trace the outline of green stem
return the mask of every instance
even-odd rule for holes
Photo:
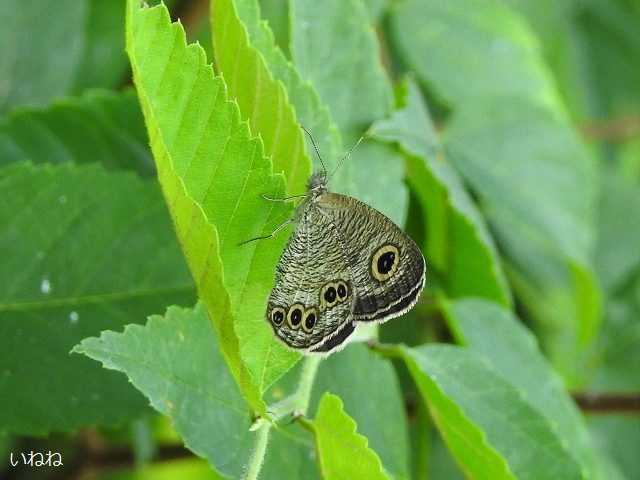
[[[253,452],[249,460],[247,471],[244,480],[257,480],[264,460],[271,424],[265,421],[257,431],[257,435]]]
[[[263,463],[268,441],[269,433],[273,424],[272,421],[276,421],[291,413],[304,415],[309,405],[313,384],[321,358],[317,356],[305,357],[298,388],[295,393],[269,408],[272,414],[272,419],[268,420],[263,418],[259,419],[255,422],[253,427],[257,433],[254,449],[249,460],[247,471],[244,480],[257,480]]]
[[[296,399],[294,405],[295,409],[294,413],[305,415],[309,406],[312,389],[315,378],[321,359],[319,356],[310,356],[305,359],[301,374],[299,385],[295,395]]]

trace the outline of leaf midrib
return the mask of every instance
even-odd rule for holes
[[[85,295],[37,301],[29,301],[0,304],[0,312],[23,311],[37,310],[65,306],[72,306],[105,303],[110,303],[115,300],[126,300],[159,295],[185,292],[183,293],[195,292],[195,288],[193,284],[189,283],[165,288],[152,289],[106,293],[90,295]]]

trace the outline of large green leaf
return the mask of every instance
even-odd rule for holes
[[[3,288],[0,294],[0,361],[3,373],[0,379],[0,424],[4,430],[27,434],[72,430],[86,424],[113,424],[133,418],[144,411],[144,400],[123,379],[99,368],[96,364],[78,356],[68,357],[69,350],[81,339],[107,329],[137,322],[168,304],[194,302],[194,288],[177,244],[157,185],[141,180],[131,173],[107,173],[99,166],[37,166],[16,163],[0,169],[0,188],[4,197],[0,210],[0,277]]]
[[[410,79],[403,87],[401,106],[389,119],[376,122],[372,129],[372,135],[386,141],[397,142],[406,154],[409,172],[408,179],[419,199],[427,220],[426,240],[424,247],[429,263],[445,274],[447,291],[453,296],[482,296],[510,305],[510,294],[494,244],[483,219],[461,182],[457,174],[447,162],[440,146],[427,108],[415,83]]]
[[[448,105],[456,108],[463,103],[474,103],[483,97],[500,96],[524,96],[550,106],[558,106],[559,98],[552,86],[552,78],[541,57],[537,40],[527,27],[526,23],[497,0],[455,0],[444,2],[436,0],[408,0],[396,4],[391,21],[392,38],[402,55],[423,81]]]
[[[600,314],[599,300],[600,294],[590,263],[594,240],[593,221],[595,190],[595,177],[591,160],[573,131],[550,110],[531,104],[526,100],[512,98],[508,101],[483,104],[476,102],[477,109],[467,109],[455,115],[446,135],[447,150],[454,163],[481,198],[481,205],[514,272],[514,288],[538,320],[553,362],[574,382],[580,382],[583,371],[579,359],[587,345],[594,339],[598,327]]]
[[[339,396],[346,409],[358,425],[358,431],[368,439],[370,445],[378,454],[386,471],[394,478],[398,480],[410,478],[408,463],[409,452],[408,437],[403,397],[395,372],[389,361],[380,357],[361,344],[352,344],[342,351],[329,357],[321,363],[313,388],[310,409],[317,410],[322,395],[327,391]]]
[[[273,338],[273,333],[264,319],[266,300],[273,281],[274,267],[287,239],[284,233],[269,240],[240,245],[242,241],[271,232],[291,214],[291,208],[279,202],[266,202],[260,195],[282,196],[284,192],[284,177],[272,173],[271,162],[264,156],[262,140],[251,136],[247,124],[241,120],[237,104],[227,97],[225,84],[206,63],[204,51],[197,45],[186,46],[184,32],[179,24],[171,24],[165,7],[141,8],[132,0],[128,3],[127,47],[133,69],[135,82],[142,105],[161,184],[175,224],[178,235],[200,294],[221,339],[221,347],[234,375],[253,407],[260,412],[264,410],[260,394],[298,359],[298,355],[287,350]]]
[[[232,478],[239,478],[249,457],[255,434],[249,431],[252,420],[243,397],[220,352],[218,340],[207,317],[206,309],[201,303],[193,309],[170,307],[164,316],[151,316],[145,326],[128,325],[122,333],[108,331],[102,333],[99,338],[87,338],[74,348],[74,352],[81,353],[101,362],[105,368],[125,372],[133,385],[145,394],[154,408],[169,417],[188,448],[208,460],[217,471]]]
[[[79,163],[98,162],[109,168],[132,169],[145,176],[155,175],[155,169],[148,146],[148,140],[141,111],[134,92],[130,90],[120,93],[96,90],[88,93],[79,98],[65,98],[43,108],[18,109],[0,120],[0,165],[23,160],[52,163],[72,162]]]
[[[580,468],[550,422],[526,401],[521,392],[494,370],[480,355],[464,348],[442,345],[433,345],[413,349],[406,347],[392,347],[405,361],[451,451],[466,475],[473,478],[564,479],[578,479],[583,478]]]
[[[566,111],[543,59],[536,38],[521,17],[498,1],[456,0],[448,2],[410,0],[399,4],[393,16],[393,39],[406,60],[432,92],[444,99],[453,111],[453,117],[447,125],[443,140],[448,157],[474,191],[504,253],[515,292],[538,322],[553,361],[573,384],[583,382],[584,369],[580,366],[598,329],[600,313],[600,294],[591,265],[594,236],[594,212],[597,182],[593,161],[568,122]]]
[[[222,0],[211,3],[212,12],[211,17],[217,71],[224,76],[229,95],[236,99],[242,115],[249,120],[252,131],[261,135],[266,153],[272,158],[274,171],[287,173],[287,193],[292,194],[302,194],[305,190],[307,180],[310,174],[310,162],[306,154],[303,133],[298,123],[294,112],[289,103],[284,85],[273,77],[259,51],[250,45],[247,31],[237,15],[233,0]]]
[[[534,0],[518,1],[510,0],[510,4],[524,15],[538,35],[545,58],[554,72],[558,86],[574,116],[579,119],[606,118],[614,115],[637,114],[640,104],[637,86],[640,81],[640,71],[637,59],[640,52],[640,35],[637,29],[640,13],[637,3],[624,0],[614,0],[607,2],[574,0],[559,2],[552,0]]]
[[[551,368],[540,352],[535,339],[512,313],[496,304],[481,299],[462,299],[445,305],[445,313],[457,342],[480,354],[490,364],[492,368],[522,393],[526,401],[541,415],[547,418],[553,427],[556,434],[571,453],[575,461],[580,464],[586,476],[593,476],[595,468],[595,455],[589,440],[589,435],[581,415],[563,385],[561,380]]]
[[[36,2],[26,2],[19,0],[7,0],[0,3],[0,21],[4,27],[0,30],[0,76],[2,83],[0,90],[0,112],[21,104],[44,105],[57,96],[78,92],[85,87],[113,87],[123,82],[127,70],[126,59],[123,50],[124,0],[116,0],[105,2],[98,0],[47,0]]]
[[[321,399],[313,424],[318,450],[320,466],[324,478],[331,479],[346,479],[362,478],[377,480],[384,480],[389,478],[384,472],[380,459],[373,450],[369,448],[367,439],[357,432],[357,424],[344,410],[340,397],[327,393]]]
[[[379,47],[364,4],[361,0],[328,0],[321,2],[310,0],[291,0],[290,5],[291,27],[291,52],[294,63],[302,77],[310,81],[319,93],[322,100],[329,108],[348,144],[352,143],[373,121],[383,117],[390,111],[392,104],[391,88],[379,58]]]

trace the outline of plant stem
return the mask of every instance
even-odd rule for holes
[[[249,460],[247,471],[244,480],[257,480],[264,460],[271,424],[265,421],[257,431],[257,435],[253,452]]]
[[[319,356],[310,356],[305,359],[301,374],[299,385],[295,395],[296,397],[294,405],[295,410],[294,413],[305,415],[309,406],[312,389],[315,378],[321,359]]]

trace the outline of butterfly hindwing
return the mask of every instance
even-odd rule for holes
[[[355,294],[352,306],[351,320],[364,322],[373,321],[382,322],[400,315],[410,309],[416,302],[425,282],[425,261],[417,245],[388,218],[373,208],[353,198],[333,193],[324,193],[318,200],[319,208],[330,217],[337,230],[348,260]]]
[[[296,227],[278,263],[275,285],[269,298],[266,316],[278,338],[292,348],[309,351],[326,352],[339,346],[354,331],[349,320],[353,295],[350,268],[344,255],[344,251],[329,218],[321,213],[315,204],[308,203],[303,205]]]

